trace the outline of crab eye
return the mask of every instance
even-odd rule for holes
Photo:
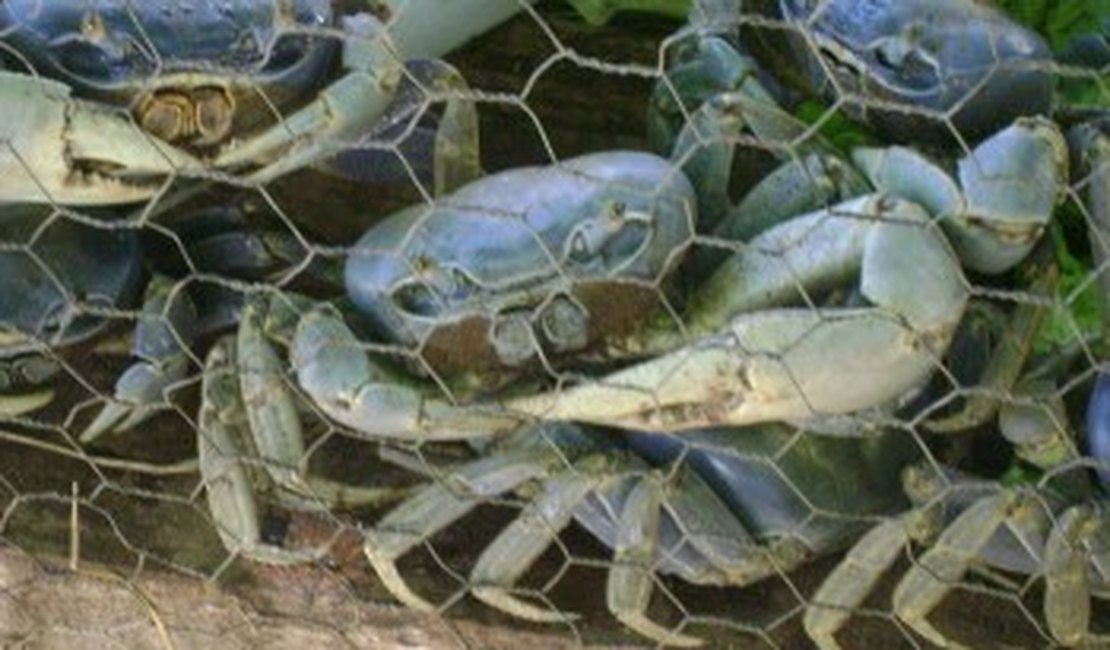
[[[922,87],[929,87],[936,84],[939,78],[938,71],[934,63],[921,48],[921,43],[914,43],[903,38],[892,38],[887,40],[875,50],[875,56],[878,64],[889,70],[891,74],[907,85]]]
[[[596,252],[594,245],[584,228],[579,228],[572,234],[568,244],[565,257],[568,262],[579,264],[586,264],[595,256]]]
[[[425,282],[419,279],[412,279],[395,288],[390,295],[390,299],[397,308],[408,315],[427,318],[433,318],[440,314],[445,306],[444,300]]]
[[[587,220],[577,225],[568,238],[563,259],[570,265],[586,266],[592,264],[600,264],[606,269],[613,270],[636,258],[650,241],[650,216],[630,210],[625,202],[616,201],[607,205],[604,212],[600,217]]]
[[[481,288],[479,282],[467,271],[460,267],[452,267],[450,270],[450,299],[454,302],[463,302],[471,298],[480,292]]]
[[[54,342],[60,340],[72,320],[73,313],[65,301],[55,303],[45,312],[36,329],[35,336],[44,342]]]

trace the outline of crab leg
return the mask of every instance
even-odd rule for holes
[[[545,418],[576,420],[621,427],[672,431],[718,424],[740,424],[850,412],[895,400],[924,383],[955,329],[967,298],[960,270],[942,238],[928,226],[925,214],[912,204],[887,197],[867,197],[787,222],[750,242],[753,255],[744,254],[717,274],[713,281],[727,288],[717,277],[728,272],[743,289],[708,291],[689,333],[697,336],[725,321],[725,331],[706,336],[685,347],[592,382],[549,393],[506,401],[507,408]],[[874,307],[832,310],[782,308],[743,313],[778,303],[782,297],[828,288],[830,272],[834,280],[859,270],[861,290]],[[647,351],[670,348],[681,336],[665,331],[643,345]]]
[[[931,502],[948,485],[930,466],[911,466],[903,470],[902,480],[906,491],[920,506],[895,518],[886,520],[873,528],[856,542],[836,568],[829,574],[807,604],[803,622],[807,634],[821,650],[837,650],[841,647],[835,638],[836,634],[859,608],[882,576],[893,566],[899,555],[907,549],[911,542],[927,540],[942,530],[945,522],[943,504]]]
[[[544,482],[542,493],[524,509],[518,516],[483,552],[470,574],[473,595],[487,604],[518,617],[539,622],[560,622],[568,619],[566,614],[541,608],[523,601],[510,593],[511,586],[519,579],[570,522],[576,509],[589,494],[601,485],[605,478],[577,464],[575,468],[559,474]],[[587,460],[599,461],[597,456]]]
[[[150,198],[160,189],[163,178],[179,172],[203,169],[201,163],[186,153],[142,132],[125,113],[71,97],[69,87],[53,80],[0,70],[0,105],[4,106],[5,116],[0,130],[0,201],[89,205],[121,204]]]
[[[294,396],[284,372],[282,362],[266,337],[275,328],[280,329],[284,320],[292,316],[282,310],[283,302],[274,300],[265,305],[255,302],[248,303],[243,309],[236,344],[242,400],[247,418],[253,447],[270,478],[278,489],[278,497],[286,506],[317,510],[322,506],[380,504],[396,500],[404,495],[405,491],[391,488],[369,488],[350,486],[306,474],[303,466],[306,456],[301,420]]]
[[[439,60],[411,60],[406,63],[406,73],[388,111],[373,126],[367,137],[367,143],[344,149],[317,164],[318,169],[350,180],[373,183],[392,182],[411,182],[414,178],[430,186],[432,196],[444,196],[480,177],[478,116],[474,102],[461,98],[468,85],[455,68]],[[449,92],[440,118],[433,124],[425,124],[430,102]]]
[[[894,610],[899,619],[916,632],[937,646],[956,648],[963,647],[948,639],[927,620],[928,616],[958,582],[1005,522],[1031,506],[1026,497],[1019,492],[1007,490],[993,496],[981,499],[959,514],[939,537],[933,546],[917,560],[898,584],[892,597]]]
[[[394,597],[410,607],[433,612],[436,607],[412,591],[400,575],[395,564],[396,560],[418,545],[464,516],[489,497],[513,490],[527,481],[546,475],[561,459],[549,450],[538,447],[524,447],[468,464],[426,486],[391,512],[365,535],[363,550],[373,568]],[[529,429],[522,435],[533,433]]]
[[[908,518],[904,516],[885,521],[873,528],[858,541],[821,585],[807,604],[804,619],[804,627],[811,640],[822,650],[840,650],[841,646],[835,639],[835,634],[841,629],[870,593],[879,580],[893,565],[911,540],[907,530],[909,523]]]
[[[403,64],[389,48],[380,22],[368,14],[359,14],[345,20],[344,27],[350,37],[344,40],[343,58],[349,72],[322,90],[314,101],[263,132],[222,152],[212,163],[219,168],[233,168],[262,161],[273,161],[248,176],[248,182],[266,182],[336,153],[340,144],[354,142],[360,136],[370,131],[375,123],[386,113],[403,73]]]
[[[198,426],[198,456],[210,511],[215,522],[217,531],[225,548],[256,561],[271,564],[294,564],[321,559],[326,549],[290,550],[263,542],[258,505],[253,488],[258,481],[252,468],[242,461],[250,455],[235,441],[248,439],[236,382],[236,374],[231,364],[234,352],[232,341],[223,338],[210,352],[207,359],[202,386],[203,397]]]
[[[469,15],[438,37],[453,33],[467,39],[471,34],[457,25],[465,25],[480,32],[508,17],[506,0],[494,4],[456,1],[421,12],[408,5],[388,27],[389,38],[379,20],[365,13],[344,19],[344,29],[349,35],[344,39],[343,60],[348,73],[322,90],[311,104],[288,116],[266,131],[222,152],[213,163],[220,168],[233,168],[262,161],[270,163],[248,175],[248,182],[263,183],[317,162],[348,177],[364,175],[358,167],[374,164],[379,154],[388,154],[387,143],[367,149],[349,149],[369,136],[371,140],[399,119],[403,119],[413,112],[408,92],[400,92],[406,77],[426,95],[433,93],[459,94],[466,86],[455,69],[443,63],[414,64],[410,73],[402,62],[412,52],[438,52],[447,44],[432,47],[422,42],[430,17],[441,18],[457,10],[469,11]],[[474,178],[477,173],[477,117],[473,102],[456,97],[449,99],[434,145],[436,190],[443,193]],[[511,0],[517,10],[523,7]],[[433,94],[424,100],[437,99]]]
[[[609,610],[624,624],[638,633],[660,643],[692,648],[703,643],[699,638],[677,633],[647,618],[646,614],[654,584],[661,513],[664,497],[663,487],[658,476],[647,476],[637,481],[621,512],[617,535],[614,546],[614,562],[608,573],[607,588],[607,602]]]
[[[205,366],[198,446],[201,472],[206,484],[210,507],[228,550],[240,550],[253,560],[271,563],[294,563],[321,556],[325,550],[290,551],[260,542],[256,491],[268,491],[285,507],[310,511],[326,510],[339,506],[377,505],[398,500],[408,492],[404,489],[359,487],[306,475],[296,464],[303,461],[303,452],[297,456],[295,449],[303,449],[298,419],[289,430],[279,428],[290,423],[282,420],[292,402],[280,387],[274,395],[259,396],[256,391],[264,380],[243,379],[251,373],[241,370],[243,355],[231,338],[224,338],[210,351]],[[258,430],[259,425],[274,426],[275,430]]]
[[[107,432],[124,432],[139,424],[155,412],[159,402],[165,398],[165,391],[186,377],[190,361],[182,342],[188,345],[196,335],[197,319],[195,307],[186,295],[168,278],[156,275],[148,285],[140,318],[134,337],[135,341],[133,355],[141,360],[128,368],[116,383],[114,399],[107,404],[81,434],[80,442],[88,444]]]
[[[1066,511],[1058,520],[1047,540],[1044,559],[1045,585],[1044,612],[1049,629],[1056,640],[1066,647],[1075,647],[1081,645],[1098,645],[1110,642],[1110,637],[1092,635],[1089,629],[1091,613],[1090,595],[1091,591],[1088,581],[1088,556],[1083,547],[1100,534],[1105,538],[1110,536],[1104,513],[1087,506],[1077,506]]]

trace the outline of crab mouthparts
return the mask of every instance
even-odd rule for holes
[[[235,107],[232,97],[222,88],[215,86],[203,86],[189,89],[170,88],[153,91],[140,100],[136,113],[138,121],[144,130],[161,139],[172,144],[185,144],[201,147],[210,146],[221,142],[231,131]]]

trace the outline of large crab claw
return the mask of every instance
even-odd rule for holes
[[[717,274],[695,298],[687,331],[701,338],[674,351],[684,336],[666,331],[645,343],[645,350],[674,350],[603,378],[561,390],[506,401],[508,409],[546,418],[569,419],[620,427],[665,430],[799,418],[850,412],[897,400],[920,386],[934,369],[963,313],[968,294],[957,260],[924,211],[912,203],[875,194],[791,220],[755,238]],[[834,309],[812,307],[813,298],[833,289],[858,273],[860,292],[871,306]],[[772,308],[798,299],[812,306],[800,308]]]
[[[939,221],[966,266],[983,273],[998,273],[1008,270],[1025,257],[1040,238],[1067,183],[1068,149],[1064,137],[1053,123],[1041,118],[1022,118],[984,141],[957,164],[956,177],[915,150],[903,147],[855,149],[853,159],[879,190],[896,194],[921,204]]]
[[[398,349],[385,347],[374,348],[359,341],[339,315],[324,306],[308,311],[298,322],[290,353],[300,386],[323,412],[338,422],[370,437],[407,437],[425,439],[455,439],[484,436],[518,427],[526,419],[495,407],[455,405],[445,398],[439,387],[422,383],[409,377],[383,357],[395,355]]]
[[[189,155],[145,133],[123,112],[71,97],[69,86],[48,79],[0,70],[0,104],[4,105],[5,117],[0,127],[0,201],[84,205],[105,205],[138,201],[154,196],[167,177],[176,173],[201,169],[201,163]]]

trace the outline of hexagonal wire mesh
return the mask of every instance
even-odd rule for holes
[[[1,640],[47,646],[258,646],[308,642],[362,647],[644,644],[725,647],[912,647],[949,638],[972,646],[1077,644],[1110,630],[1104,597],[1110,585],[1110,521],[1106,513],[1104,345],[1110,147],[1106,15],[1094,0],[1012,7],[1013,17],[971,2],[695,2],[667,1],[622,3],[653,12],[608,14],[611,3],[486,0],[47,2],[12,0],[1,5],[0,347]],[[398,600],[431,617],[380,608]]]

